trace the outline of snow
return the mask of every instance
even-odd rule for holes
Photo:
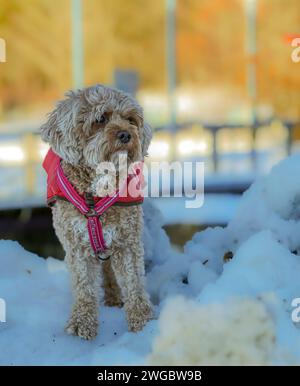
[[[149,323],[140,336],[145,336],[141,343],[139,337],[128,332],[122,309],[102,307],[100,319],[101,323],[98,338],[93,342],[84,341],[65,334],[63,327],[71,307],[71,294],[68,274],[63,263],[52,258],[45,260],[27,252],[16,242],[1,240],[0,244],[1,256],[1,269],[0,296],[6,301],[6,323],[0,323],[0,347],[5,349],[0,352],[0,364],[13,364],[28,365],[32,364],[45,365],[63,364],[80,365],[89,364],[93,365],[116,364],[124,364],[124,355],[128,364],[140,362],[143,357],[142,353],[150,350],[150,338],[154,332],[153,322]]]
[[[194,301],[188,300],[180,297],[171,301],[162,312],[160,320],[160,337],[155,339],[152,353],[149,358],[150,365],[175,365],[179,363],[183,365],[192,365],[205,364],[216,365],[220,363],[224,365],[253,364],[269,364],[269,357],[274,356],[274,339],[275,335],[274,326],[264,307],[252,300],[240,300],[219,305],[211,304],[201,307]]]
[[[73,365],[168,364],[300,364],[300,323],[292,320],[292,299],[300,297],[300,191],[299,187],[300,155],[295,154],[275,166],[267,176],[259,178],[243,196],[232,219],[225,228],[218,227],[199,232],[187,243],[182,254],[173,249],[162,227],[164,219],[150,199],[145,202],[145,238],[147,285],[158,318],[148,323],[144,330],[136,334],[127,331],[123,310],[101,306],[99,335],[93,342],[85,341],[65,334],[63,328],[72,304],[69,276],[63,263],[50,257],[45,260],[26,251],[17,242],[0,240],[0,297],[6,301],[6,323],[0,323],[0,347],[6,347],[0,353],[0,364],[69,364]],[[233,258],[224,264],[224,254],[232,252]]]
[[[165,197],[152,199],[153,204],[160,210],[164,218],[164,223],[168,225],[181,224],[191,224],[195,225],[202,224],[226,224],[231,220],[234,215],[240,200],[240,195],[228,194],[205,194],[204,198],[204,202],[201,207],[190,210],[186,210],[186,202],[191,201],[185,197],[179,198],[171,198]]]

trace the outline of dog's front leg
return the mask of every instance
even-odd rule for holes
[[[66,255],[66,261],[72,276],[72,284],[75,300],[70,318],[66,326],[66,331],[70,334],[76,335],[85,339],[92,339],[96,337],[98,328],[99,291],[100,289],[100,263],[94,257],[90,255],[88,248],[80,248],[77,244],[76,247],[72,247]]]
[[[137,243],[131,248],[127,247],[123,248],[118,248],[113,251],[112,257],[112,267],[122,294],[129,330],[136,332],[142,329],[147,322],[153,317],[152,306],[148,295],[145,289],[145,278],[143,257],[144,253],[142,243]]]

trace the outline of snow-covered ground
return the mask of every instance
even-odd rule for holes
[[[226,228],[210,228],[197,234],[186,245],[183,253],[174,251],[161,227],[163,219],[149,200],[145,202],[145,239],[147,278],[147,286],[156,309],[157,319],[152,321],[139,334],[129,333],[126,326],[123,310],[101,306],[99,334],[95,341],[85,341],[66,335],[62,329],[72,305],[68,274],[62,262],[49,258],[45,260],[26,251],[15,242],[0,240],[0,297],[6,301],[6,323],[0,323],[0,364],[91,364],[95,365],[120,364],[300,364],[300,332],[296,302],[292,305],[293,299],[300,297],[300,155],[296,154],[274,167],[270,174],[257,180],[243,196],[233,218]],[[233,258],[224,263],[224,255],[229,256],[229,252],[233,253]]]

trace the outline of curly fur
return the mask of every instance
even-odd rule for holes
[[[112,206],[101,217],[103,225],[103,232],[108,248],[103,257],[111,257],[105,262],[100,262],[93,254],[87,231],[85,217],[67,201],[57,201],[52,209],[54,229],[66,253],[66,263],[71,273],[74,296],[74,303],[71,315],[66,327],[67,332],[89,340],[97,336],[100,287],[102,282],[105,292],[104,299],[107,306],[124,306],[130,331],[139,331],[152,316],[152,309],[149,297],[145,290],[144,277],[144,253],[142,240],[143,224],[142,206]],[[132,97],[118,90],[99,85],[66,93],[66,99],[59,101],[54,111],[50,113],[48,120],[41,128],[42,139],[50,144],[53,150],[63,159],[62,166],[67,177],[80,194],[87,192],[96,194],[103,185],[103,174],[98,171],[99,162],[112,161],[120,171],[122,165],[118,165],[118,155],[127,154],[129,162],[141,161],[146,154],[151,138],[151,128],[144,122],[142,109]],[[119,141],[117,135],[122,130],[127,130],[131,135],[130,143],[124,144]],[[107,118],[106,124],[99,124],[99,119],[104,114]]]

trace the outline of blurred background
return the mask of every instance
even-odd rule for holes
[[[164,198],[152,199],[162,212],[165,220],[165,227],[174,244],[179,248],[198,230],[211,225],[225,225],[233,216],[241,195],[258,176],[265,173],[277,162],[300,147],[300,63],[292,60],[293,42],[300,34],[300,0],[33,0],[0,0],[0,237],[17,240],[26,248],[43,256],[63,257],[52,228],[50,212],[45,206],[45,177],[40,164],[48,148],[39,140],[38,129],[57,99],[62,98],[66,90],[99,83],[115,86],[133,94],[144,107],[146,118],[154,129],[154,137],[150,148],[148,161],[205,161],[205,201],[202,209],[184,209],[184,198]]]

